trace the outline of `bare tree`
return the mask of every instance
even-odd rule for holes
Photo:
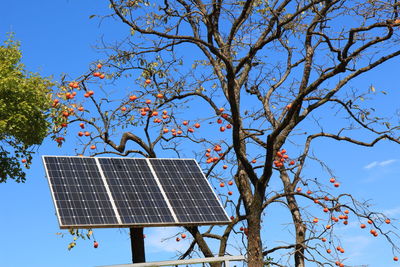
[[[79,122],[91,127],[90,141],[83,143],[84,152],[90,147],[98,154],[110,153],[122,156],[135,155],[154,157],[162,155],[169,149],[179,156],[187,142],[191,143],[209,178],[223,183],[224,177],[232,176],[239,196],[234,200],[231,191],[220,196],[232,213],[232,222],[222,231],[211,227],[203,232],[197,227],[186,228],[193,237],[193,243],[181,257],[189,257],[197,248],[208,258],[216,252],[207,244],[207,239],[219,240],[218,255],[225,255],[233,233],[243,235],[249,266],[304,266],[307,261],[318,265],[345,266],[340,257],[344,250],[333,232],[340,219],[346,226],[350,214],[367,224],[373,235],[383,234],[396,252],[400,252],[395,243],[399,236],[392,230],[385,230],[390,221],[385,215],[370,211],[367,202],[358,201],[350,194],[336,194],[324,179],[309,179],[303,174],[308,160],[317,161],[332,177],[330,181],[335,188],[340,186],[329,167],[310,152],[313,142],[319,139],[329,139],[348,142],[358,146],[371,147],[383,140],[399,144],[397,121],[382,117],[363,100],[374,95],[375,87],[364,90],[351,88],[353,80],[400,54],[399,44],[400,21],[397,17],[398,2],[394,1],[299,0],[249,1],[188,1],[184,0],[159,2],[110,0],[111,13],[107,16],[125,25],[131,34],[120,43],[102,44],[108,55],[107,60],[61,90],[58,96],[66,100],[53,111],[59,122]],[[280,204],[290,212],[294,239],[279,246],[267,248],[262,231],[264,213],[269,205]],[[74,102],[71,94],[74,89],[85,90],[91,113],[72,111],[82,105]],[[229,137],[198,131],[200,124],[208,129],[217,125],[220,132],[232,131]],[[136,76],[137,90],[130,87],[123,93],[124,81]],[[187,118],[185,113],[194,107],[198,109],[198,117],[182,123]],[[279,189],[269,187],[272,179],[279,179],[282,185]],[[328,224],[320,228],[318,217],[327,216]],[[91,88],[101,85],[108,89],[91,94]],[[247,226],[238,233],[234,226],[243,223]],[[64,128],[56,123],[54,131],[60,134]],[[287,259],[274,259],[274,255],[282,256],[286,251]],[[99,82],[96,77],[107,78],[107,83]],[[318,209],[308,207],[313,202]],[[216,167],[223,164],[223,170]]]

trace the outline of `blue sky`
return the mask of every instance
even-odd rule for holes
[[[95,236],[100,244],[98,249],[92,248],[92,241],[79,241],[77,246],[71,251],[66,250],[71,238],[67,233],[64,238],[56,235],[59,230],[49,190],[40,156],[45,154],[65,155],[74,154],[72,145],[59,149],[48,139],[38,150],[31,169],[27,171],[27,181],[24,185],[10,182],[0,185],[0,266],[9,267],[32,266],[37,267],[56,266],[75,267],[104,265],[118,263],[129,263],[131,259],[128,232],[124,229],[103,229],[95,231]],[[16,38],[22,42],[23,60],[29,70],[38,72],[46,76],[53,75],[57,80],[62,73],[68,73],[72,78],[86,71],[89,64],[101,55],[92,48],[102,36],[117,38],[126,33],[107,21],[100,22],[96,19],[88,19],[91,14],[105,14],[107,10],[107,3],[103,1],[86,0],[32,1],[8,1],[2,0],[0,14],[0,40],[4,40],[6,33],[11,31],[16,33]],[[333,168],[342,185],[338,190],[352,193],[361,199],[373,199],[374,209],[384,211],[392,218],[400,218],[400,197],[398,193],[400,169],[399,147],[387,142],[380,143],[373,148],[362,148],[343,143],[339,143],[325,141],[315,143],[314,151]],[[375,239],[358,228],[358,224],[352,223],[341,232],[349,265],[369,264],[369,266],[396,266],[392,260],[392,253],[381,237]],[[387,111],[393,111],[399,108],[400,87],[398,80],[398,68],[400,59],[395,59],[369,74],[358,79],[355,85],[364,88],[373,83],[377,90],[384,90],[390,92],[388,97],[377,95],[376,101],[385,103]],[[177,243],[173,240],[160,243],[161,239],[172,236],[183,229],[171,228],[145,229],[146,237],[147,261],[174,259],[177,250],[183,250],[189,241]],[[286,225],[267,219],[265,232],[286,231]],[[270,218],[285,216],[278,207],[268,211]],[[311,165],[309,175],[319,175],[321,169],[316,165]],[[399,227],[399,221],[392,220],[395,225]]]

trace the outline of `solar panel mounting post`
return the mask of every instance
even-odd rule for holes
[[[144,263],[145,261],[145,252],[144,241],[143,228],[130,228],[131,247],[132,257],[132,262],[135,263]]]

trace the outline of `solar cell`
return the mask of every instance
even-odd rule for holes
[[[150,162],[165,192],[178,219],[181,224],[194,224],[225,223],[229,222],[229,218],[220,203],[218,199],[196,161],[192,159],[149,159]]]
[[[94,158],[66,157],[50,157],[44,156],[44,161],[55,206],[61,228],[68,228],[72,227],[81,228],[100,225],[119,224],[111,202]]]

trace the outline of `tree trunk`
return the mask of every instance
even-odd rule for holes
[[[262,202],[260,198],[256,192],[251,205],[249,208],[247,221],[248,225],[247,233],[248,245],[247,257],[248,259],[248,267],[260,267],[264,266],[262,246],[261,238],[260,236],[261,224]]]
[[[295,227],[296,239],[296,249],[294,254],[295,266],[298,267],[304,267],[305,265],[304,253],[306,228],[302,220],[301,216],[296,199],[293,195],[288,195],[287,200]]]

